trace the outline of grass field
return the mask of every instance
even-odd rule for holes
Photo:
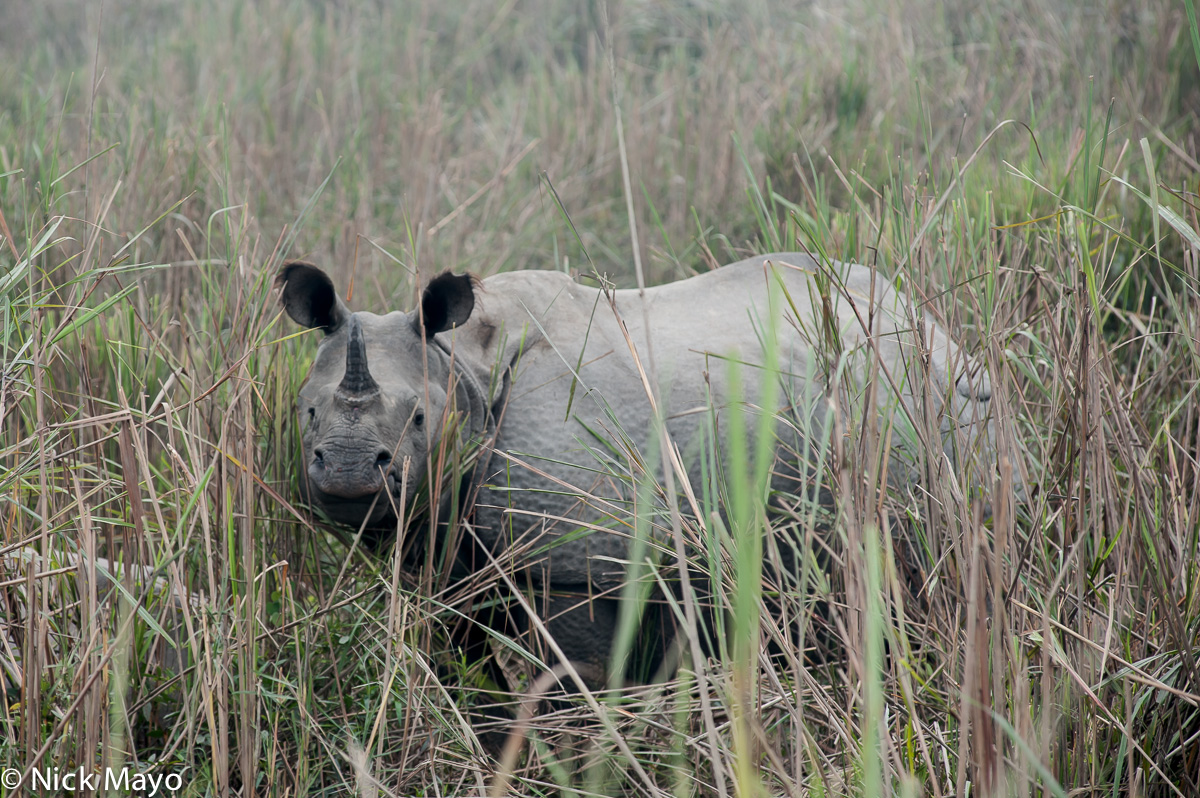
[[[776,2],[772,0],[561,0],[317,2],[313,0],[9,0],[0,6],[0,748],[2,796],[24,794],[36,771],[180,774],[180,795],[553,795],[1040,796],[1200,796],[1200,87],[1200,35],[1187,0],[1066,0]],[[516,757],[498,755],[511,720],[482,725],[470,716],[506,697],[487,669],[452,646],[454,624],[480,588],[368,553],[298,505],[299,443],[292,404],[315,344],[281,314],[271,284],[282,261],[303,256],[333,271],[355,309],[409,308],[422,281],[443,270],[594,269],[632,287],[636,248],[649,282],[668,282],[757,251],[800,248],[872,265],[912,293],[991,369],[1001,465],[972,491],[969,475],[940,473],[917,497],[888,493],[871,467],[882,436],[869,419],[848,415],[845,457],[830,460],[836,503],[828,520],[774,517],[828,552],[801,588],[757,595],[728,570],[731,654],[685,664],[669,680],[545,705],[514,736]],[[777,653],[779,608],[822,640],[827,656]],[[533,687],[537,674],[519,652],[498,644],[494,654],[517,689]],[[741,600],[776,607],[751,627]]]

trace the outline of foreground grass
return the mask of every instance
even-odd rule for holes
[[[291,407],[312,343],[282,323],[269,285],[282,259],[303,254],[339,270],[357,308],[407,307],[419,279],[442,269],[596,268],[629,286],[636,243],[653,282],[673,279],[749,250],[801,246],[877,266],[919,297],[992,369],[1002,464],[993,475],[945,474],[925,455],[926,494],[886,495],[870,467],[887,434],[844,405],[847,448],[827,477],[839,500],[832,521],[802,505],[771,523],[798,530],[822,557],[799,586],[765,583],[756,657],[734,642],[725,661],[688,660],[676,678],[602,701],[607,728],[582,701],[537,711],[508,787],[518,794],[815,794],[1078,794],[1194,795],[1200,787],[1197,572],[1197,361],[1197,68],[1184,13],[1166,3],[1117,5],[1103,18],[1051,3],[995,3],[972,13],[855,2],[835,13],[757,5],[735,13],[697,3],[631,3],[611,9],[612,72],[595,35],[604,15],[563,5],[407,4],[356,13],[297,2],[163,4],[145,0],[88,9],[67,2],[11,3],[0,12],[0,381],[0,766],[129,767],[184,774],[189,794],[481,794],[495,783],[498,735],[467,715],[504,698],[486,670],[450,645],[458,619],[486,586],[368,555],[294,505],[298,449]],[[783,636],[782,613],[808,630],[825,657],[764,656]],[[614,96],[621,109],[638,239],[633,242],[615,132]],[[538,673],[502,643],[495,653],[515,686],[532,686]],[[714,527],[682,519],[701,541]],[[158,583],[116,562],[149,568]],[[110,577],[125,588],[104,600]]]

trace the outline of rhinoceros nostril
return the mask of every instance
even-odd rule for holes
[[[377,455],[375,462],[376,467],[387,469],[390,465],[392,459],[390,451],[386,450],[380,450]]]
[[[318,448],[313,451],[313,455],[314,465],[323,468],[325,464],[324,461],[324,450]]]

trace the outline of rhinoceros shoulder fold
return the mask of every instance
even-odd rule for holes
[[[543,320],[565,294],[569,295],[580,287],[566,274],[547,271],[522,271],[496,274],[475,283],[475,308],[465,324],[447,333],[459,357],[470,362],[485,375],[495,364],[510,365],[519,353],[538,343],[543,337]]]

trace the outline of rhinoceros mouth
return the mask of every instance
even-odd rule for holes
[[[399,468],[390,462],[376,462],[369,470],[361,465],[358,469],[339,468],[328,462],[328,458],[318,458],[314,455],[311,461],[306,487],[310,503],[319,507],[334,521],[351,526],[359,526],[366,520],[369,527],[394,520],[397,510],[406,502],[410,507],[413,502],[414,479],[410,473],[406,497],[401,497],[405,492],[404,480]]]
[[[353,528],[365,526],[371,528],[388,525],[389,521],[394,518],[391,503],[386,496],[379,494],[359,500],[345,500],[325,501],[319,496],[319,492],[314,490],[312,499],[315,505],[333,522]]]
[[[386,487],[390,496],[394,502],[399,503],[403,489],[403,484],[402,477],[395,468],[388,471],[386,478]]]

